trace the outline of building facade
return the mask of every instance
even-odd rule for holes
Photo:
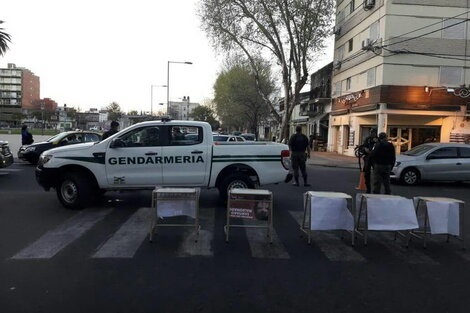
[[[310,98],[308,102],[304,102],[300,107],[300,115],[308,117],[306,135],[313,135],[317,144],[317,148],[326,149],[326,145],[328,138],[329,120],[329,116],[331,109],[331,82],[333,67],[333,63],[328,64],[311,75],[310,79],[311,83],[310,90]]]
[[[337,0],[337,24],[335,28],[335,50],[332,85],[332,108],[329,120],[328,150],[353,156],[355,146],[361,143],[372,127],[388,134],[398,153],[406,151],[417,145],[428,142],[466,141],[470,136],[470,124],[467,117],[467,106],[470,101],[469,94],[470,72],[466,59],[468,55],[468,9],[466,0],[360,0]]]
[[[170,104],[170,114],[169,114],[172,119],[181,120],[193,120],[190,116],[192,112],[195,108],[199,106],[199,103],[194,103],[190,102],[190,98],[189,96],[187,97],[183,97],[182,101],[180,102],[171,101]]]
[[[34,108],[34,103],[40,100],[40,82],[39,77],[35,75],[30,70],[19,67],[12,63],[8,63],[7,68],[0,69],[0,126],[16,126],[22,118],[17,118],[22,114],[22,110]]]

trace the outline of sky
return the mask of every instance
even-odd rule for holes
[[[224,57],[216,54],[201,27],[196,11],[198,0],[61,0],[0,0],[0,20],[4,21],[3,27],[12,37],[9,50],[0,60],[0,67],[5,68],[9,62],[27,68],[40,77],[41,98],[52,98],[60,105],[79,107],[83,110],[104,107],[113,101],[119,103],[124,111],[151,111],[151,85],[167,85],[167,61],[193,62],[193,65],[179,64],[170,64],[170,101],[179,101],[185,96],[190,96],[191,102],[200,102],[213,97],[213,86]],[[153,112],[165,109],[159,103],[167,103],[166,87],[153,87]],[[332,40],[325,55],[320,58],[313,68],[318,68],[332,60]]]

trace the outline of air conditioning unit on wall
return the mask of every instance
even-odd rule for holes
[[[371,46],[371,40],[368,38],[362,41],[361,49],[364,50],[370,50]]]
[[[365,10],[369,10],[373,8],[375,5],[375,0],[364,0],[364,8]]]
[[[334,61],[333,66],[334,70],[339,70],[341,67],[341,61]]]
[[[335,26],[334,29],[334,35],[340,35],[341,31],[341,27],[337,26]]]

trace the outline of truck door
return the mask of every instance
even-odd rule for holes
[[[182,125],[172,125],[167,127],[165,132],[166,138],[163,150],[163,184],[168,186],[198,186],[206,184],[206,175],[210,165],[209,154],[209,148],[204,139],[203,127],[188,126]]]
[[[161,139],[162,130],[160,126],[145,126],[133,129],[119,136],[111,142],[106,153],[106,171],[107,179],[109,184],[124,187],[127,185],[130,187],[141,186],[154,186],[162,183],[162,154]]]

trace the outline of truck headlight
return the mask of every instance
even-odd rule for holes
[[[36,147],[27,147],[25,150],[25,152],[32,152],[36,150]]]
[[[44,155],[42,154],[39,159],[38,164],[39,165],[43,165],[50,161],[51,160],[53,156],[51,155]]]

